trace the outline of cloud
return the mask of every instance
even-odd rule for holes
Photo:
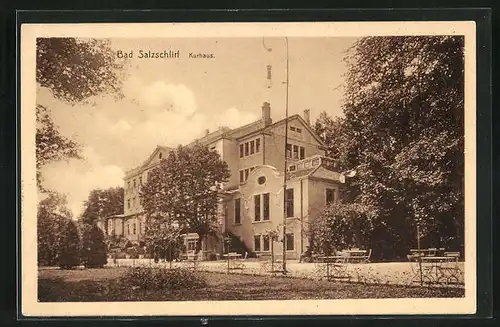
[[[93,188],[105,188],[123,185],[124,171],[140,165],[159,144],[174,147],[180,144],[186,144],[203,135],[205,129],[214,130],[220,126],[237,127],[258,119],[255,114],[234,108],[222,109],[215,114],[201,111],[198,107],[194,93],[189,87],[183,84],[172,84],[165,80],[159,80],[147,83],[136,78],[130,78],[124,85],[125,98],[118,101],[111,97],[100,97],[93,99],[91,104],[72,106],[62,103],[51,96],[50,91],[42,88],[38,90],[37,101],[50,109],[61,134],[76,141],[83,146],[85,160],[74,160],[53,163],[45,167],[42,172],[46,188],[58,191],[67,195],[70,208],[77,217],[82,211],[82,205]]]
[[[115,165],[103,165],[99,156],[91,147],[85,147],[82,152],[86,160],[77,160],[73,159],[66,161],[60,161],[52,163],[42,168],[43,185],[50,190],[56,190],[61,193],[66,194],[68,202],[68,207],[76,218],[82,211],[83,203],[88,197],[89,193],[92,189],[103,188],[103,189],[123,185],[124,172],[121,168]]]

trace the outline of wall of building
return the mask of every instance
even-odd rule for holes
[[[237,174],[238,182],[240,181],[239,172],[246,169],[254,168],[259,165],[263,165],[263,154],[264,150],[263,143],[263,135],[257,134],[250,137],[243,138],[238,140],[238,144],[237,148],[236,157],[238,161],[238,170]],[[245,147],[248,142],[250,149],[250,142],[254,141],[254,147],[255,149],[257,140],[259,140],[260,144],[259,152],[255,152],[246,156],[240,157],[240,145],[243,145],[244,151],[245,154]]]
[[[228,165],[231,175],[229,180],[224,187],[227,188],[233,188],[239,186],[239,163],[238,142],[234,140],[222,139],[221,142],[222,153],[221,154],[222,160],[224,160]]]
[[[285,154],[285,124],[282,124],[271,129],[269,135],[266,135],[264,140],[265,146],[265,163],[277,167],[281,172],[284,168]],[[305,157],[309,157],[315,155],[325,155],[325,151],[320,148],[320,145],[304,126],[298,118],[289,122],[288,144],[302,146],[305,150]],[[290,129],[291,126],[302,129],[301,133],[292,132]],[[292,158],[287,161],[290,163],[296,160]]]
[[[269,166],[261,166],[253,171],[246,183],[240,187],[240,193],[235,195],[234,199],[227,202],[227,224],[231,231],[241,239],[249,249],[255,250],[254,241],[254,236],[265,236],[269,231],[274,230],[282,234],[282,229],[278,226],[282,226],[284,213],[283,206],[284,201],[283,194],[283,175],[273,168]],[[301,220],[300,187],[300,180],[295,180],[288,183],[287,189],[294,189],[294,217],[286,218],[286,232],[294,234],[294,246],[293,250],[287,251],[287,257],[291,259],[297,259],[300,255]],[[263,220],[263,205],[262,194],[269,193],[269,220]],[[261,194],[261,221],[255,221],[255,206],[254,195]],[[235,199],[240,199],[241,207],[241,224],[235,224]],[[308,196],[307,183],[303,183],[302,211],[304,214],[307,210],[307,200]],[[281,234],[280,239],[274,243],[274,253],[279,256],[282,252]],[[270,251],[264,251],[262,237],[261,239],[261,250],[256,252],[263,256],[270,256]],[[264,184],[259,184],[258,179],[265,176],[266,180]]]
[[[339,191],[340,187],[338,183],[321,179],[310,178],[312,179],[308,179],[308,202],[307,224],[311,224],[317,217],[321,213],[322,209],[326,206],[326,193],[327,189],[336,189],[336,194],[335,201],[338,202],[339,200]]]

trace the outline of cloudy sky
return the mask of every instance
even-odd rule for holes
[[[237,127],[260,118],[262,101],[270,101],[272,118],[275,122],[285,116],[286,47],[284,38],[232,38],[126,39],[111,39],[112,47],[135,56],[126,62],[124,89],[125,98],[119,101],[105,94],[93,101],[93,105],[81,106],[71,106],[54,99],[48,89],[38,88],[37,103],[45,105],[51,110],[55,121],[62,134],[82,144],[85,160],[74,160],[67,162],[57,162],[45,167],[43,172],[46,187],[66,194],[73,214],[77,217],[82,212],[82,204],[91,189],[123,185],[124,171],[140,165],[155,148],[157,144],[171,146],[187,143],[202,135],[207,128],[213,130],[220,126]],[[347,70],[342,60],[346,51],[356,39],[350,38],[289,38],[289,114],[301,113],[306,108],[311,109],[311,119],[315,119],[322,110],[333,116],[341,115],[343,73]],[[139,50],[152,51],[179,50],[180,58],[164,59],[139,59]],[[188,58],[190,53],[213,53],[214,59],[198,59]],[[272,65],[272,88],[266,88],[266,68],[268,64]]]

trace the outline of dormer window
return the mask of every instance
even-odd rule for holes
[[[162,159],[162,153],[160,151],[159,155],[159,159]]]

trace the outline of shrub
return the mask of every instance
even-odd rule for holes
[[[65,221],[61,223],[61,231],[59,235],[58,242],[58,265],[63,269],[69,269],[79,265],[80,263],[80,241],[78,232],[76,224],[73,220],[69,219],[65,219]]]
[[[163,268],[135,267],[129,269],[124,277],[124,281],[129,285],[141,288],[147,290],[177,290],[194,289],[206,287],[207,283],[204,277],[198,273],[190,269],[182,268],[175,268],[173,269]]]
[[[312,221],[309,231],[309,237],[311,241],[311,251],[328,255],[334,254],[336,251],[346,249],[354,246],[362,248],[369,248],[373,229],[368,208],[355,204],[350,204],[336,203],[325,207],[321,213],[316,219]]]
[[[61,222],[64,218],[48,212],[42,208],[38,210],[37,227],[38,255],[37,257],[39,265],[56,266],[58,265],[58,254],[59,240],[58,234],[61,229]]]
[[[95,225],[90,225],[86,224],[83,226],[82,239],[82,253],[81,258],[83,263],[85,267],[90,268],[97,267],[102,268],[107,262],[106,243],[105,245],[104,235],[100,228]]]

